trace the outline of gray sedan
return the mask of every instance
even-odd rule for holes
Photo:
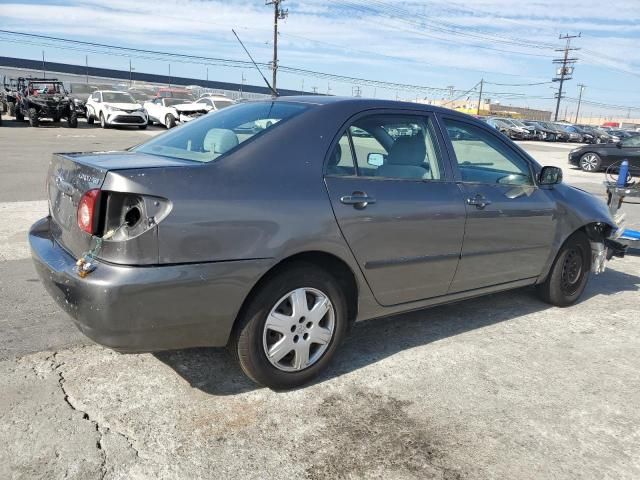
[[[236,355],[244,371],[256,382],[278,389],[296,387],[314,378],[328,365],[353,321],[379,317],[534,284],[544,300],[557,306],[571,306],[582,294],[591,269],[601,271],[608,255],[623,253],[612,238],[617,228],[604,203],[582,191],[562,183],[561,169],[541,166],[516,145],[489,126],[466,115],[429,106],[388,101],[313,96],[243,103],[202,117],[124,152],[55,154],[51,160],[47,184],[51,214],[31,227],[29,238],[36,267],[47,290],[87,336],[104,345],[126,353],[201,346],[226,346]]]

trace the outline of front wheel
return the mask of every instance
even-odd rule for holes
[[[69,129],[70,128],[77,128],[78,124],[78,118],[76,113],[71,113],[67,120]]]
[[[30,108],[28,112],[29,116],[29,123],[31,127],[38,127],[39,125],[39,121],[38,114],[35,108]]]
[[[581,169],[586,172],[596,172],[600,169],[601,165],[601,160],[599,156],[595,153],[588,152],[584,154],[580,159],[579,164]]]
[[[176,121],[175,117],[171,114],[167,114],[165,120],[165,125],[167,129],[170,129],[175,127],[176,125]]]
[[[87,109],[86,119],[87,117],[87,124],[92,125],[94,124],[95,118]]]
[[[582,231],[577,231],[568,238],[560,249],[547,278],[543,283],[537,286],[538,293],[545,302],[561,307],[569,306],[575,303],[584,291],[588,280],[591,263],[591,246],[587,237]]]
[[[99,117],[100,123],[101,128],[105,129],[108,128],[108,125],[105,118],[103,113],[101,112]]]
[[[239,326],[230,346],[244,372],[257,383],[278,390],[298,387],[317,377],[328,365],[346,333],[348,320],[345,296],[333,277],[325,271],[309,264],[298,264],[284,270],[267,281],[249,302],[238,320]]]

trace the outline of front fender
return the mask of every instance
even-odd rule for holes
[[[557,205],[558,225],[552,248],[538,283],[545,281],[558,252],[569,236],[582,228],[591,240],[600,240],[594,237],[600,231],[604,237],[612,236],[616,231],[618,227],[605,202],[599,198],[585,191],[566,184],[559,184],[550,189]]]

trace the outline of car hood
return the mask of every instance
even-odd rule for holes
[[[142,105],[135,103],[119,103],[103,102],[104,106],[108,106],[122,110],[132,110],[141,109]]]

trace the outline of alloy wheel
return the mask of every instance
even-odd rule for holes
[[[599,159],[597,155],[592,153],[586,154],[580,159],[580,165],[583,170],[592,172],[598,168],[599,163]]]
[[[279,299],[271,310],[265,322],[263,333],[263,346],[266,357],[273,366],[280,370],[288,372],[300,371],[313,365],[324,355],[334,335],[335,327],[335,309],[328,296],[319,290],[306,287],[291,291]]]

